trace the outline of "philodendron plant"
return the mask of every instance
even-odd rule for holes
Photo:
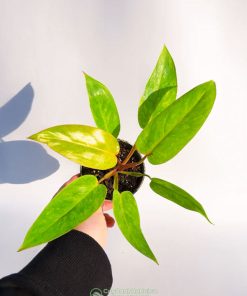
[[[134,196],[144,177],[150,178],[150,188],[159,195],[189,210],[198,212],[210,222],[205,211],[200,203],[186,191],[165,180],[147,175],[144,169],[144,161],[147,160],[153,165],[163,164],[178,154],[181,150],[194,136],[202,126],[209,114],[214,104],[216,93],[215,83],[211,80],[195,87],[177,99],[177,80],[175,67],[172,57],[165,46],[160,55],[156,65],[147,83],[139,104],[138,115],[139,124],[142,129],[133,146],[118,138],[120,130],[120,121],[118,111],[112,95],[105,85],[84,73],[85,77],[91,110],[97,127],[77,124],[61,125],[48,128],[29,137],[29,139],[44,143],[57,152],[81,166],[81,176],[60,191],[56,195],[44,209],[27,233],[23,243],[19,250],[26,249],[55,239],[68,232],[95,212],[102,204],[105,198],[113,200],[113,212],[118,225],[121,231],[130,244],[143,254],[158,263],[142,232],[137,204]]]

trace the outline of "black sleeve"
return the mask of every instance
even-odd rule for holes
[[[8,276],[0,280],[0,295],[3,296],[77,296],[89,296],[91,290],[96,289],[101,290],[103,295],[107,296],[112,284],[112,274],[110,262],[103,248],[92,238],[86,234],[75,230],[72,231],[53,241],[47,244],[30,263],[19,272]]]

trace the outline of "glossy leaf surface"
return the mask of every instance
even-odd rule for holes
[[[113,198],[113,207],[114,215],[116,219],[118,225],[121,231],[130,244],[140,252],[144,255],[148,257],[157,263],[158,263],[145,238],[142,232],[140,224],[140,218],[138,208],[134,197],[132,193],[128,191],[120,192],[114,189]]]
[[[140,106],[153,92],[170,87],[176,87],[177,85],[176,69],[172,58],[169,52],[165,46],[164,46],[153,71],[146,85],[144,93],[140,101]]]
[[[207,216],[207,215],[201,204],[193,197],[188,193],[184,190],[173,184],[164,180],[156,178],[152,178],[151,182],[150,183],[150,187],[154,192],[171,201],[186,209],[200,213],[202,215],[211,223]]]
[[[103,202],[106,195],[106,186],[99,184],[95,176],[89,175],[84,175],[75,180],[60,191],[50,202],[45,208],[31,227],[26,236],[22,245],[19,250],[26,249],[55,239],[68,232],[90,216],[100,207]]]
[[[174,86],[174,88],[164,88],[154,92],[139,106],[138,113],[138,119],[140,127],[143,128],[147,125],[149,121],[156,117],[159,113],[165,110],[169,105],[175,101],[176,97],[177,90]]]
[[[44,130],[29,137],[31,139],[46,144],[51,148],[62,155],[71,160],[84,166],[97,169],[102,169],[102,170],[111,168],[115,166],[117,162],[117,155],[120,148],[117,139],[109,133],[101,129],[84,125],[62,125],[58,126],[55,126]]]
[[[84,73],[86,81],[86,85],[89,97],[90,105],[91,109],[96,125],[100,128],[112,134],[117,137],[120,131],[120,121],[118,112],[113,96],[105,85]]]
[[[214,104],[216,93],[215,83],[212,80],[196,87],[171,104],[167,109],[157,115],[143,130],[138,137],[136,142],[136,146],[139,152],[143,154],[149,154],[148,159],[151,164],[160,164],[169,160],[173,157],[191,140],[201,127],[207,118]]]

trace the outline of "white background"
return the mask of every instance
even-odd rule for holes
[[[166,179],[186,189],[202,203],[215,226],[210,225],[202,216],[177,206],[151,192],[147,180],[136,196],[141,215],[143,231],[161,266],[156,265],[133,249],[124,239],[117,228],[111,230],[107,250],[112,266],[114,277],[113,289],[142,288],[155,289],[156,293],[148,295],[195,296],[223,295],[228,296],[247,296],[247,241],[246,160],[247,142],[246,138],[247,34],[247,0],[206,0],[137,1],[89,0],[49,0],[37,1],[0,0],[0,107],[0,131],[8,133],[1,139],[5,142],[0,144],[0,172],[1,182],[0,189],[0,276],[19,271],[41,248],[36,248],[20,253],[16,252],[28,228],[62,183],[78,171],[79,167],[45,147],[25,140],[27,136],[49,126],[69,123],[94,124],[90,112],[82,73],[82,69],[107,85],[115,97],[122,120],[121,138],[133,143],[140,130],[137,124],[137,106],[144,87],[164,43],[169,49],[176,63],[178,77],[179,95],[198,84],[211,79],[215,80],[217,85],[217,98],[213,111],[202,130],[176,158],[160,166],[147,165],[147,171],[150,175]]]

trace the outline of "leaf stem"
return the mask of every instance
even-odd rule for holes
[[[118,179],[118,174],[117,172],[114,176],[114,178],[113,189],[118,190],[118,183],[119,177]]]
[[[122,165],[125,165],[129,160],[134,153],[136,149],[136,147],[137,146],[133,145],[130,151],[129,152],[129,153],[125,159],[123,160]]]
[[[147,155],[145,155],[140,161],[132,163],[127,164],[122,167],[122,170],[124,170],[135,167],[139,165],[144,162],[145,158],[146,160]]]
[[[140,161],[131,163],[127,163],[135,151],[136,149],[135,144],[131,149],[129,153],[122,163],[118,160],[118,163],[116,167],[112,170],[105,174],[99,181],[99,183],[101,183],[107,179],[112,177],[113,175],[114,177],[114,182],[115,180],[115,176],[118,172],[127,170],[128,169],[133,168],[139,165],[144,162],[144,161],[148,155],[148,154],[143,157]]]
[[[138,172],[121,171],[117,172],[120,174],[122,174],[138,177],[144,177],[142,176],[148,177],[151,181],[152,179],[149,175],[140,173]]]
[[[101,183],[105,180],[113,176],[114,176],[117,171],[117,168],[116,168],[112,170],[103,176],[99,181],[99,183]]]

